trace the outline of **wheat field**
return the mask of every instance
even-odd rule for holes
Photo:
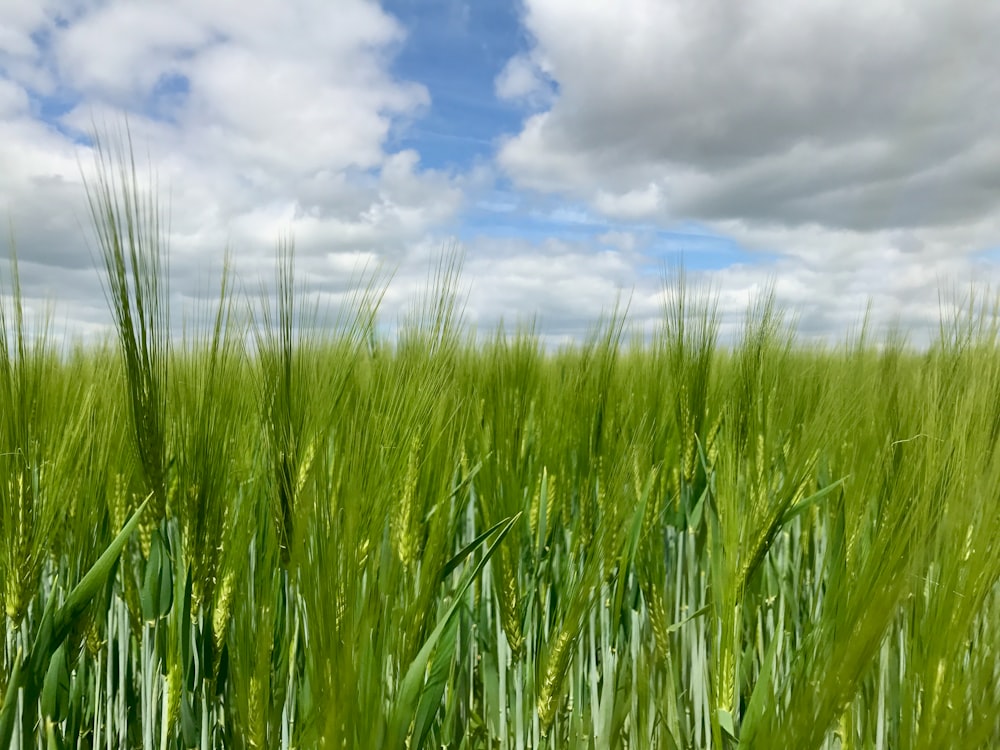
[[[621,309],[607,315],[583,342],[550,351],[530,326],[478,337],[462,322],[459,257],[444,253],[421,304],[390,339],[376,325],[383,285],[373,273],[347,308],[330,314],[306,303],[289,242],[279,243],[273,283],[261,294],[246,293],[228,273],[202,328],[172,331],[165,242],[155,195],[139,179],[127,145],[99,149],[98,176],[86,185],[115,333],[105,344],[62,349],[24,311],[14,256],[5,272],[0,324],[0,593],[5,631],[0,647],[0,746],[20,748],[857,748],[1000,748],[1000,319],[996,299],[971,296],[926,350],[912,347],[899,331],[876,339],[864,329],[835,346],[805,345],[767,291],[750,304],[735,343],[721,346],[716,301],[679,273],[665,275],[662,319],[651,339],[633,340]]]

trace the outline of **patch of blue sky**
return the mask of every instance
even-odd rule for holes
[[[470,242],[480,237],[503,238],[538,243],[552,239],[586,244],[595,250],[609,245],[604,236],[631,235],[636,238],[636,249],[645,259],[636,269],[642,275],[659,275],[665,265],[681,262],[691,271],[717,270],[739,264],[772,260],[776,258],[775,254],[747,250],[734,240],[693,222],[684,222],[672,227],[643,222],[613,221],[593,213],[581,204],[566,203],[542,196],[521,194],[512,190],[495,192],[467,206],[456,234],[459,241]]]
[[[67,125],[63,117],[77,107],[82,100],[78,93],[71,90],[61,88],[52,93],[44,94],[28,88],[28,93],[32,116],[58,132],[76,145],[88,147],[93,145],[93,139],[89,133]]]
[[[578,241],[594,237],[609,230],[611,224],[599,216],[592,214],[582,204],[570,203],[560,198],[532,192],[520,192],[513,188],[500,185],[494,190],[469,201],[464,209],[457,232],[460,239],[469,239],[479,236],[495,236],[536,241],[551,239]]]
[[[78,144],[89,145],[90,140],[87,135],[65,125],[62,118],[79,104],[82,98],[79,93],[63,85],[60,80],[52,60],[52,28],[43,27],[31,32],[30,37],[39,53],[41,67],[47,71],[50,77],[51,85],[42,90],[34,87],[26,87],[30,109],[32,116]],[[55,27],[63,28],[68,22],[60,16],[54,20]]]
[[[175,72],[171,72],[161,75],[147,97],[143,107],[145,115],[162,121],[177,125],[177,114],[182,107],[190,92],[190,80],[182,74]]]
[[[767,262],[777,258],[776,254],[749,251],[734,240],[695,223],[687,223],[675,228],[656,230],[645,253],[650,261],[639,270],[642,274],[658,275],[662,270],[663,266],[682,263],[685,270],[698,271],[719,270],[739,264]]]
[[[523,114],[518,108],[496,98],[494,81],[509,59],[526,45],[517,16],[517,5],[506,0],[385,0],[382,7],[399,20],[409,34],[393,61],[392,74],[402,80],[416,82],[426,87],[430,96],[430,106],[416,121],[406,123],[395,133],[390,148],[414,148],[420,153],[422,165],[429,168],[464,169],[478,162],[492,160],[498,136],[518,131]]]
[[[61,122],[61,118],[75,108],[82,99],[76,92],[64,87],[58,87],[49,93],[43,93],[29,88],[28,93],[32,116],[37,119],[57,129],[63,134],[78,140],[80,135],[73,130],[72,134]]]
[[[560,240],[568,242],[582,242],[595,241],[601,235],[607,232],[611,227],[605,224],[566,223],[549,217],[519,214],[515,215],[507,214],[478,215],[474,214],[464,216],[464,220],[456,227],[455,234],[460,241],[468,242],[480,237],[512,239],[537,243],[547,240]]]
[[[988,261],[1000,264],[1000,245],[989,247],[983,249],[978,252],[979,257]]]
[[[83,101],[83,97],[75,90],[58,84],[52,91],[45,93],[29,89],[28,94],[33,117],[55,129],[78,145],[88,146],[93,145],[91,135],[65,124],[64,116],[74,109]],[[176,124],[176,116],[189,92],[190,86],[189,80],[181,74],[171,73],[161,76],[153,88],[144,99],[140,107],[142,114],[157,120]]]

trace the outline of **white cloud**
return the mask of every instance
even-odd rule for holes
[[[237,272],[254,288],[256,274],[272,274],[274,246],[280,236],[294,235],[299,268],[320,286],[344,284],[358,261],[378,257],[390,267],[451,222],[464,201],[463,188],[479,179],[424,169],[415,151],[394,152],[388,145],[392,129],[425,110],[430,99],[423,86],[397,78],[390,70],[393,54],[405,38],[405,30],[376,4],[362,0],[241,3],[230,0],[181,0],[177,3],[119,0],[79,3],[16,3],[9,14],[4,3],[5,26],[0,34],[0,63],[8,75],[0,81],[0,207],[12,220],[27,295],[58,297],[57,315],[67,315],[80,331],[107,321],[102,302],[88,246],[94,247],[79,166],[92,175],[93,158],[88,148],[30,115],[27,88],[46,96],[62,91],[74,106],[58,120],[67,132],[89,133],[93,124],[114,129],[126,112],[142,180],[151,165],[170,232],[171,264],[175,293],[183,299],[206,287],[203,276],[220,267],[224,250],[232,248]],[[64,274],[67,267],[89,274],[87,285]]]
[[[603,234],[597,238],[599,242],[619,250],[626,253],[634,252],[638,247],[639,239],[634,232],[611,231]]]
[[[920,325],[937,315],[937,283],[949,281],[997,278],[995,267],[982,263],[974,253],[1000,241],[1000,51],[991,32],[1000,26],[1000,6],[967,0],[948,3],[880,1],[861,4],[837,0],[795,4],[749,1],[624,0],[614,4],[565,0],[525,0],[523,22],[534,47],[512,61],[544,59],[557,93],[548,107],[525,118],[521,130],[502,141],[497,161],[514,183],[525,189],[570,196],[610,219],[655,221],[666,227],[692,219],[723,235],[776,255],[777,260],[720,273],[718,281],[726,290],[764,274],[776,274],[778,295],[801,309],[807,327],[836,329],[874,294],[878,312]]]
[[[989,32],[1000,25],[1000,6],[973,0],[947,4],[825,1],[781,6],[762,0],[624,0],[618,3],[523,0],[524,26],[533,46],[513,57],[493,82],[495,95],[525,108],[523,127],[500,141],[496,165],[479,165],[462,174],[425,169],[417,151],[393,147],[395,133],[428,110],[429,92],[390,67],[407,31],[373,1],[185,0],[170,4],[147,0],[0,1],[0,164],[0,209],[13,223],[28,294],[58,297],[61,312],[83,331],[107,320],[84,237],[90,225],[76,158],[89,170],[92,156],[66,134],[116,122],[127,111],[141,170],[152,163],[169,216],[176,294],[195,297],[228,246],[249,289],[272,272],[274,244],[280,235],[294,235],[301,272],[319,291],[338,295],[358,267],[400,266],[385,304],[390,318],[425,284],[428,261],[441,249],[464,205],[471,205],[509,229],[519,216],[601,234],[592,240],[533,242],[483,237],[469,241],[465,280],[472,288],[468,316],[483,327],[536,314],[552,337],[579,335],[620,294],[632,294],[631,314],[647,326],[659,314],[660,280],[653,272],[655,227],[692,221],[758,252],[750,261],[711,274],[730,335],[750,296],[773,278],[779,301],[795,308],[807,335],[840,334],[873,298],[876,316],[922,327],[937,319],[940,283],[996,280],[997,273],[976,251],[1000,245],[1000,51]],[[37,119],[37,95],[51,96],[70,109],[53,127]],[[468,3],[454,2],[454,24],[467,24]],[[514,189],[494,183],[497,169],[513,180]]]
[[[64,81],[75,89],[116,103],[125,104],[147,95],[163,74],[183,71],[186,66],[180,57],[181,53],[195,53],[211,41],[211,30],[195,17],[180,12],[166,4],[149,2],[122,3],[107,4],[94,10],[64,30],[55,32],[55,48],[59,70]]]
[[[29,106],[29,102],[27,94],[23,88],[15,83],[4,79],[0,79],[0,118],[7,119],[25,114],[28,110]]]
[[[603,190],[598,191],[593,202],[596,209],[601,213],[614,219],[631,220],[643,219],[661,214],[663,205],[663,199],[660,186],[655,183],[651,183],[644,188],[638,188],[622,193],[615,193]]]
[[[549,335],[582,336],[602,312],[610,312],[618,296],[627,301],[639,285],[636,298],[644,298],[651,280],[638,277],[631,256],[615,249],[596,250],[588,243],[552,240],[536,243],[521,241],[500,241],[483,237],[469,242],[463,278],[470,290],[466,313],[470,322],[484,325],[487,332],[501,317],[508,326],[536,318]],[[633,318],[638,322],[656,311],[648,306],[636,303],[632,307]]]
[[[1000,53],[988,30],[1000,23],[1000,8],[968,0],[943,6],[927,3],[902,5],[886,0],[861,5],[841,2],[809,3],[786,8],[758,0],[745,3],[630,0],[613,5],[562,0],[526,0],[525,23],[560,90],[549,111],[531,117],[501,151],[500,160],[514,178],[533,188],[566,190],[590,201],[601,188],[627,193],[656,179],[668,198],[662,215],[732,218],[785,213],[791,221],[816,221],[849,227],[866,219],[863,208],[870,197],[909,196],[919,191],[934,191],[944,205],[928,206],[923,221],[960,218],[983,211],[983,201],[963,205],[972,185],[961,195],[950,194],[984,160],[967,158],[976,148],[988,153],[991,167],[997,166],[998,84]]]
[[[547,65],[537,56],[519,54],[510,59],[497,77],[495,83],[496,95],[501,99],[523,103],[532,107],[546,106],[551,103],[554,95],[551,81],[546,71]]]

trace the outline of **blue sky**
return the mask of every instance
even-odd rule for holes
[[[401,148],[412,148],[420,153],[422,162],[427,168],[467,170],[476,164],[491,163],[501,138],[515,133],[532,107],[503,100],[495,94],[495,83],[510,59],[529,50],[532,43],[523,27],[518,3],[493,0],[466,3],[453,0],[391,0],[382,6],[399,19],[408,32],[391,68],[397,76],[421,83],[431,95],[426,113],[400,127],[391,142]],[[616,229],[637,231],[648,238],[648,261],[642,272],[659,276],[665,263],[682,261],[692,269],[722,268],[748,259],[737,243],[696,224],[669,230],[650,224],[622,223],[595,215],[583,204],[560,195],[520,194],[509,180],[500,175],[490,193],[467,205],[453,230],[456,238],[468,242],[482,235],[540,241],[548,238],[596,242],[598,237]]]
[[[135,141],[169,197],[172,262],[179,297],[231,247],[241,276],[267,275],[277,236],[294,235],[300,266],[317,289],[341,289],[355,265],[380,263],[394,274],[385,303],[390,318],[419,293],[429,260],[453,239],[464,249],[472,323],[537,316],[542,330],[557,338],[576,336],[624,291],[639,325],[655,322],[662,299],[662,268],[679,262],[713,287],[731,330],[755,292],[768,287],[819,336],[837,338],[872,301],[875,317],[925,329],[938,315],[938,289],[945,283],[994,282],[1000,233],[1000,88],[1000,54],[987,31],[1000,25],[1000,9],[974,0],[957,0],[946,9],[879,0],[777,8],[770,2],[695,4],[682,1],[471,0],[261,0],[249,6],[230,0],[42,0],[5,4],[0,56],[0,203],[13,225],[29,293],[56,300],[66,319],[90,331],[105,326],[95,273],[86,274],[82,170],[93,163],[88,132],[128,120]]]
[[[407,30],[407,36],[391,66],[397,76],[421,82],[429,91],[431,103],[428,112],[397,134],[396,142],[402,147],[416,148],[421,154],[423,163],[432,168],[468,167],[475,160],[491,160],[497,138],[506,133],[516,132],[521,120],[522,109],[495,97],[494,82],[509,59],[527,47],[515,4],[493,0],[466,4],[443,0],[394,0],[383,5],[386,11],[396,16]]]

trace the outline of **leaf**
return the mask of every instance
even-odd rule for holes
[[[422,692],[414,719],[413,737],[416,741],[410,746],[417,749],[422,748],[432,726],[433,720],[440,706],[441,701],[451,670],[454,659],[459,619],[452,618],[440,639]]]
[[[54,637],[59,643],[63,640],[75,621],[83,612],[91,600],[98,592],[112,571],[125,545],[138,524],[152,496],[151,494],[137,509],[118,535],[71,593],[67,597],[65,603],[55,615]]]
[[[521,516],[520,512],[496,525],[490,531],[497,530],[497,536],[474,567],[466,573],[456,590],[453,602],[441,618],[408,668],[400,686],[396,701],[391,711],[389,726],[389,740],[386,747],[402,747],[416,711],[424,686],[425,675],[430,658],[437,643],[442,637],[462,602],[463,595],[473,581],[481,572],[500,544]],[[469,545],[458,556],[467,556],[472,550]],[[481,545],[489,533],[477,538]],[[448,568],[454,560],[444,566]]]
[[[14,660],[11,674],[7,686],[2,711],[0,711],[0,747],[9,746],[13,730],[13,724],[18,701],[17,697],[22,685],[25,674],[23,667],[24,662],[22,650],[19,648]]]
[[[197,746],[199,738],[201,721],[200,714],[200,707],[197,703],[197,699],[193,696],[185,691],[181,698],[180,717],[181,737],[185,747],[193,747]]]
[[[779,525],[784,526],[796,517],[804,513],[810,507],[817,504],[845,482],[845,478],[841,478],[835,482],[825,487],[809,497],[800,501],[794,506],[787,509],[782,517]]]
[[[712,606],[711,604],[706,604],[687,617],[680,620],[667,627],[665,632],[668,634],[675,632],[689,622],[700,616],[709,612]]]
[[[66,718],[69,708],[70,682],[70,675],[67,662],[66,645],[64,641],[56,650],[52,656],[43,683],[41,695],[41,709],[44,716],[52,722],[61,722]]]
[[[151,623],[164,617],[169,613],[173,600],[173,573],[169,553],[160,532],[156,530],[152,537],[149,558],[146,564],[142,589],[140,595],[143,618]]]
[[[619,559],[618,572],[615,585],[612,615],[616,620],[620,619],[622,611],[622,604],[629,571],[637,550],[650,494],[655,482],[656,471],[654,468],[634,510],[628,534]]]
[[[542,560],[547,534],[547,516],[548,494],[549,493],[547,472],[543,469],[541,480],[541,484],[539,492],[537,534],[535,554],[535,560]]]
[[[737,738],[732,715],[729,711],[722,709],[718,709],[717,714],[719,725],[727,738],[735,741]]]
[[[774,690],[774,684],[773,665],[776,649],[783,636],[782,631],[776,631],[768,646],[762,662],[762,669],[749,698],[741,724],[741,734],[747,746],[753,746],[753,739],[757,731],[758,725],[768,709],[775,711],[779,709],[779,699]]]
[[[473,552],[482,545],[484,541],[506,524],[511,519],[506,519],[497,523],[482,533],[478,536],[444,564],[438,578],[442,581],[454,570]]]
[[[47,750],[64,750],[66,747],[65,741],[57,724],[52,721],[46,721]]]
[[[706,482],[706,486],[693,506],[689,514],[688,523],[689,528],[696,529],[700,529],[703,515],[706,497],[708,497],[710,490],[710,485]]]
[[[67,597],[65,602],[59,610],[55,610],[55,595],[50,596],[42,616],[40,625],[29,654],[22,660],[17,658],[0,713],[0,747],[9,747],[12,738],[19,688],[23,687],[24,693],[22,723],[29,728],[34,727],[40,690],[49,670],[53,653],[62,645],[71,628],[93,598],[101,589],[114,567],[123,548],[137,525],[149,501],[148,497],[135,512],[122,530],[79,583]],[[22,664],[27,664],[27,670],[23,669]]]

